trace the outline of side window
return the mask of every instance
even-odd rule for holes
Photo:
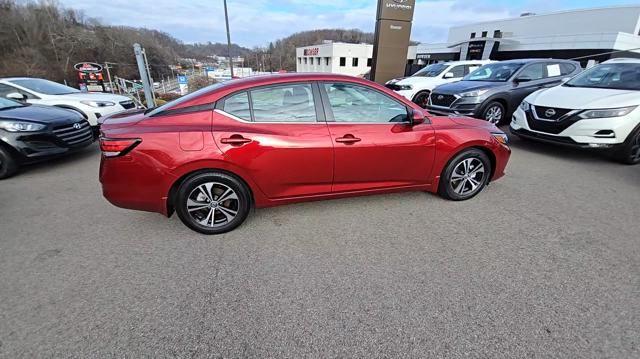
[[[450,69],[448,72],[453,74],[453,78],[460,78],[464,76],[465,69],[465,65],[458,65],[460,66],[456,66]]]
[[[26,96],[28,100],[29,99],[33,99],[37,97],[25,91],[23,91],[19,89],[9,85],[4,84],[0,84],[0,97],[5,97],[10,93],[19,93]]]
[[[568,63],[561,63],[559,64],[560,68],[560,71],[562,76],[569,75],[574,71],[576,70],[576,66],[572,64]]]
[[[561,76],[562,74],[562,69],[561,64],[557,63],[548,63],[546,66],[547,77],[554,77]]]
[[[521,71],[518,77],[523,78],[528,78],[533,81],[543,79],[545,76],[545,63],[535,63],[527,66]]]
[[[465,75],[466,75],[474,71],[483,65],[479,64],[468,64],[470,65],[465,65]]]
[[[251,121],[250,108],[249,103],[248,96],[247,92],[241,92],[225,99],[223,109],[223,111],[245,120]]]
[[[310,84],[289,84],[263,88],[250,91],[252,104],[254,121],[259,122],[316,122],[316,117],[315,106],[312,93],[312,88]]]
[[[333,113],[334,121],[339,122],[375,122],[379,123],[400,122],[408,121],[407,109],[399,102],[377,91],[366,87],[357,85],[340,83],[329,83],[324,85],[325,89],[327,93],[331,109]]]

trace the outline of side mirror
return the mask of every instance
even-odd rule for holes
[[[6,98],[9,99],[17,101],[24,101],[28,98],[26,96],[20,93],[16,92],[11,92],[6,95]]]
[[[533,80],[529,77],[523,76],[522,77],[518,77],[513,81],[517,84],[519,83],[532,81]]]
[[[454,74],[452,72],[448,72],[444,74],[443,78],[447,79],[452,78],[454,78]]]
[[[418,110],[413,109],[411,112],[410,121],[411,125],[416,125],[424,123],[425,119],[425,116],[423,112]]]

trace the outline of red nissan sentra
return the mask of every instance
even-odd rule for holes
[[[358,78],[329,74],[279,74],[230,81],[205,88],[146,112],[131,112],[106,118],[101,125],[101,158],[100,175],[104,196],[114,205],[125,208],[157,212],[170,216],[175,210],[185,225],[196,231],[207,234],[217,234],[233,230],[245,220],[251,207],[264,207],[302,201],[409,190],[437,192],[446,199],[464,200],[474,197],[491,181],[502,177],[510,155],[506,134],[487,122],[467,118],[433,117],[411,102],[378,84]]]

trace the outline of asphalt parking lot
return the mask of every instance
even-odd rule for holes
[[[207,237],[188,230],[177,218],[115,208],[103,199],[97,178],[99,154],[96,145],[75,156],[30,167],[11,179],[0,182],[0,355],[4,357],[321,357],[640,358],[640,167],[623,166],[590,153],[515,140],[508,175],[471,201],[456,204],[425,193],[404,193],[299,204],[254,211],[244,225],[229,234]]]

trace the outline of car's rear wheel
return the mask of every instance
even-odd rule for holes
[[[184,224],[195,231],[205,234],[219,234],[231,231],[243,223],[249,213],[250,205],[250,194],[245,184],[233,176],[220,172],[206,172],[188,178],[180,185],[174,204],[177,214]]]
[[[427,106],[430,93],[429,91],[422,91],[417,94],[414,97],[412,101],[416,104],[420,106],[422,108],[426,108]]]
[[[626,142],[621,149],[617,152],[616,156],[619,161],[623,163],[633,165],[640,164],[640,126],[631,134]]]
[[[502,123],[505,117],[505,107],[501,103],[496,101],[492,101],[485,107],[482,113],[482,119],[483,119],[497,126]]]
[[[8,178],[14,174],[18,170],[18,165],[15,159],[9,151],[1,146],[0,147],[0,179]]]
[[[470,199],[482,191],[489,181],[492,169],[490,160],[484,152],[476,148],[472,148],[464,151],[455,156],[448,164],[441,175],[439,187],[438,191],[441,196],[447,199],[458,201]]]

